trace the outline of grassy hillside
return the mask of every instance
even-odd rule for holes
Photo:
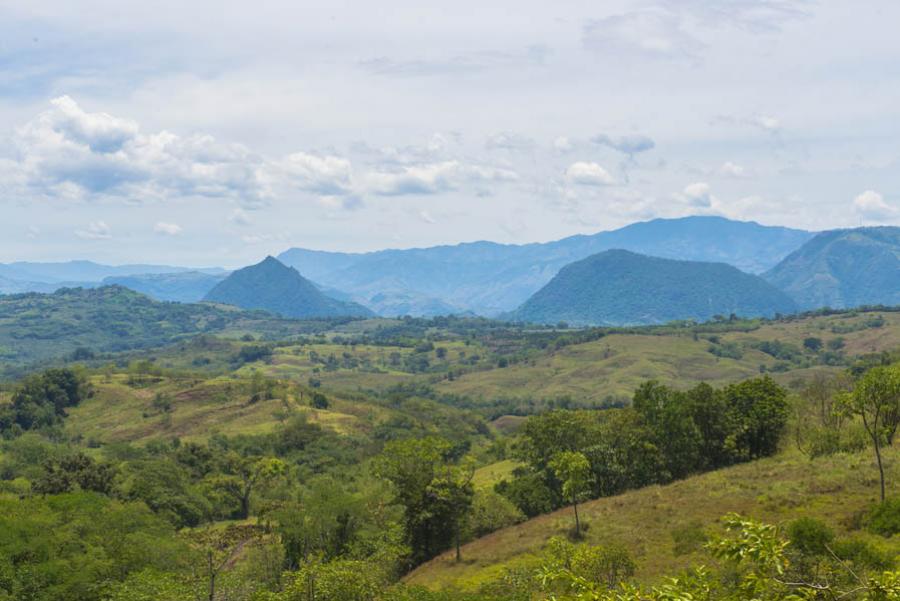
[[[637,560],[637,580],[658,581],[660,575],[671,574],[700,560],[697,552],[676,553],[675,538],[680,532],[715,532],[719,529],[718,518],[729,512],[736,512],[772,523],[781,523],[803,516],[817,517],[834,526],[839,534],[851,534],[883,544],[883,540],[859,530],[859,514],[876,503],[878,477],[871,449],[859,454],[841,455],[811,460],[791,450],[774,457],[697,476],[665,486],[653,486],[580,505],[580,512],[589,527],[585,538],[592,544],[615,542],[624,544]],[[572,526],[572,510],[566,508],[499,531],[465,545],[462,549],[463,562],[456,563],[450,551],[419,567],[407,577],[407,581],[432,588],[454,587],[473,588],[500,575],[504,569],[523,564],[536,555],[552,536],[564,536]],[[900,450],[892,449],[887,454],[888,480],[896,491],[900,485]]]
[[[479,398],[486,402],[498,398],[558,398],[568,396],[578,403],[593,404],[628,398],[637,385],[650,378],[686,387],[704,381],[713,384],[723,384],[758,374],[763,367],[784,383],[816,370],[836,371],[842,367],[821,365],[821,354],[831,341],[841,340],[844,360],[861,355],[900,348],[900,313],[875,312],[808,317],[789,321],[767,322],[749,331],[727,331],[695,335],[689,331],[659,335],[649,334],[612,334],[595,341],[568,346],[536,355],[526,361],[505,367],[464,374],[452,381],[443,381],[435,387],[441,392]],[[806,338],[820,339],[824,350],[813,354],[803,348]],[[793,360],[784,359],[795,352]]]

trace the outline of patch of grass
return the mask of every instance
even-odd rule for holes
[[[580,513],[590,526],[585,535],[587,542],[595,545],[614,540],[625,544],[638,563],[637,579],[644,582],[654,582],[662,575],[676,573],[692,564],[692,554],[673,540],[673,533],[721,532],[720,518],[731,511],[784,526],[802,516],[817,518],[834,527],[838,536],[852,533],[854,537],[879,544],[877,535],[855,530],[859,527],[858,515],[878,503],[877,473],[871,451],[857,454],[841,455],[810,460],[794,452],[693,477],[665,486],[653,486],[616,496],[587,502],[580,506]],[[474,588],[538,554],[549,538],[564,534],[572,527],[572,508],[565,508],[497,532],[462,547],[463,562],[456,563],[453,553],[446,553],[419,567],[407,577],[407,581],[436,589],[447,587]],[[886,453],[890,486],[900,486],[900,449],[889,449]],[[678,535],[683,540],[700,537]]]

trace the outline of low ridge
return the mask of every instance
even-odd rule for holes
[[[573,325],[633,325],[656,324],[685,319],[704,321],[714,316],[735,314],[744,317],[772,316],[778,313],[790,313],[796,311],[796,305],[789,297],[761,278],[741,271],[727,264],[671,260],[646,256],[623,250],[609,250],[565,266],[554,278],[511,315],[516,320],[538,323],[555,323],[563,321]]]

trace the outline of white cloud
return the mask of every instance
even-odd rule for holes
[[[603,134],[592,137],[591,142],[595,144],[608,147],[622,153],[630,156],[648,151],[655,147],[655,143],[653,139],[643,135],[635,134],[620,136],[610,136]]]
[[[865,220],[874,222],[894,219],[900,215],[900,209],[890,204],[886,201],[881,193],[873,190],[868,190],[861,193],[855,197],[852,204],[855,212]]]
[[[553,145],[555,150],[560,153],[566,153],[570,152],[574,149],[575,145],[570,138],[563,136],[558,136],[554,141]]]
[[[598,164],[593,162],[575,162],[566,169],[565,176],[570,183],[588,186],[605,186],[614,184],[615,181],[608,171]]]
[[[306,192],[321,195],[346,195],[352,193],[353,180],[350,160],[335,156],[296,152],[275,161],[254,153],[242,145],[219,142],[213,136],[198,134],[184,137],[167,131],[144,134],[135,122],[106,114],[85,112],[71,97],[64,96],[51,101],[52,108],[42,113],[17,131],[16,142],[22,159],[15,165],[25,186],[47,197],[75,199],[116,198],[132,202],[148,199],[164,199],[196,196],[229,199],[251,208],[264,205],[277,193]]]
[[[772,115],[764,114],[757,114],[750,119],[750,123],[766,131],[775,133],[781,130],[782,126],[780,120]]]
[[[704,182],[695,182],[685,187],[681,196],[687,203],[693,207],[707,209],[712,207],[716,198],[712,195],[710,186]]]
[[[730,161],[727,161],[719,168],[718,173],[723,176],[734,178],[744,178],[748,176],[748,173],[745,167]]]
[[[87,229],[76,230],[75,235],[80,238],[86,240],[108,240],[112,238],[112,234],[111,229],[103,220],[88,223]]]
[[[422,210],[419,214],[419,218],[424,222],[428,224],[433,224],[437,223],[436,219],[427,211]]]
[[[394,171],[388,172],[374,171],[367,175],[367,189],[378,195],[391,196],[417,194],[434,194],[457,189],[468,183],[493,182],[512,182],[518,179],[517,173],[512,170],[473,164],[467,164],[454,160],[443,162],[410,166]]]
[[[243,209],[237,208],[232,211],[229,216],[228,219],[229,222],[235,225],[242,226],[247,226],[251,224],[250,216]]]
[[[602,55],[617,57],[633,55],[651,58],[695,60],[704,45],[686,30],[680,16],[676,12],[655,8],[651,8],[589,21],[584,27],[581,41],[585,47]]]
[[[183,228],[179,225],[174,223],[164,222],[157,222],[154,227],[154,232],[159,234],[171,236],[176,236],[182,234]]]
[[[302,152],[297,152],[287,156],[271,165],[269,173],[283,185],[322,195],[338,195],[350,193],[353,185],[351,164],[349,160],[335,156],[319,156]]]
[[[488,149],[495,150],[499,149],[504,150],[525,150],[534,147],[534,141],[530,138],[522,134],[506,131],[508,132],[497,132],[488,136],[485,144]]]

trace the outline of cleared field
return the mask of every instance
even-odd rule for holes
[[[147,387],[133,388],[127,385],[125,376],[114,376],[110,382],[101,377],[94,377],[95,395],[69,411],[66,426],[67,433],[98,443],[119,442],[144,443],[153,439],[166,439],[177,437],[187,440],[205,439],[216,433],[231,435],[269,432],[293,413],[306,413],[309,420],[340,433],[351,433],[368,425],[360,416],[376,416],[382,409],[333,398],[329,410],[317,410],[301,404],[297,398],[250,401],[243,385],[234,380],[224,378],[201,381],[165,380]],[[170,401],[170,410],[160,410],[155,402],[157,395],[162,395]]]
[[[628,399],[639,384],[651,378],[685,388],[700,382],[722,385],[759,374],[762,369],[771,370],[779,364],[779,359],[752,347],[763,341],[775,341],[801,348],[805,338],[817,337],[825,344],[834,339],[842,338],[844,353],[849,357],[870,353],[895,350],[900,346],[900,313],[865,313],[808,318],[796,321],[767,324],[751,332],[730,332],[712,335],[702,334],[695,338],[691,333],[659,335],[613,334],[596,341],[565,347],[507,367],[465,374],[452,381],[444,381],[437,385],[438,391],[486,400],[501,398],[559,398],[568,396],[579,402],[590,403]],[[837,371],[835,367],[816,366],[774,373],[774,377],[784,383],[817,371]],[[735,343],[742,349],[740,358],[719,357],[710,352],[711,336],[722,344]],[[882,325],[874,327],[865,324],[876,318],[884,320]]]

